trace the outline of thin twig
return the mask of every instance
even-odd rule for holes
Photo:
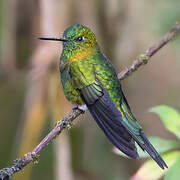
[[[40,152],[56,137],[61,133],[63,129],[67,129],[71,127],[73,122],[77,117],[83,113],[84,112],[76,108],[74,108],[71,113],[56,124],[56,125],[42,141],[34,148],[32,152],[25,154],[23,158],[16,159],[13,164],[12,166],[0,170],[0,180],[6,180],[11,179],[11,178],[14,173],[22,171],[22,170],[25,166],[31,162],[37,162]],[[180,32],[180,23],[177,23],[162,40],[158,43],[154,45],[145,52],[147,53],[142,54],[137,58],[129,68],[127,68],[118,74],[118,79],[121,80],[127,77],[137,70],[140,66],[147,64],[147,63],[152,56],[157,52],[171,40],[175,38]]]
[[[126,77],[130,75],[134,72],[141,66],[147,64],[150,58],[163,47],[170,41],[174,39],[176,36],[180,34],[180,22],[179,22],[174,26],[173,26],[169,32],[168,32],[166,36],[165,36],[156,44],[151,47],[143,54],[142,54],[136,58],[136,59],[130,67],[125,69],[121,72],[118,75],[118,79],[121,80],[125,79]]]
[[[22,170],[25,166],[31,162],[35,162],[34,163],[38,162],[39,154],[54,138],[60,134],[62,130],[66,128],[70,128],[72,125],[73,120],[77,118],[80,114],[85,113],[77,108],[74,108],[70,114],[62,119],[61,121],[57,122],[56,126],[52,129],[46,137],[32,150],[32,152],[25,154],[23,158],[16,159],[11,167],[5,168],[1,170],[0,171],[0,180],[8,180],[13,174]]]

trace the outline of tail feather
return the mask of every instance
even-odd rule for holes
[[[145,135],[140,125],[135,118],[131,112],[130,108],[124,95],[122,91],[122,96],[123,96],[121,104],[122,107],[123,105],[122,112],[124,114],[124,118],[125,118],[122,122],[123,125],[131,135],[132,137],[142,149],[142,150],[147,152],[156,162],[163,170],[165,166],[167,169],[168,167],[167,165],[161,157],[160,155],[149,141]]]
[[[126,126],[127,131],[131,134],[132,137],[137,143],[141,148],[142,150],[147,152],[156,162],[163,170],[165,166],[167,169],[168,167],[167,165],[161,157],[160,155],[149,141],[145,135],[142,129],[143,128],[136,129],[136,131],[130,130],[130,126],[126,123],[129,122],[129,121],[133,122],[133,120],[130,120],[130,117],[126,116],[126,120],[127,122],[123,121],[122,123],[125,128]],[[134,119],[134,123],[135,121],[136,123],[138,122]],[[134,118],[132,115],[131,119],[132,117]]]
[[[168,167],[167,165],[161,157],[160,155],[149,141],[146,137],[143,132],[140,132],[140,134],[144,142],[144,147],[143,147],[146,151],[152,158],[153,159],[154,159],[161,168],[164,169],[164,167],[168,168]]]

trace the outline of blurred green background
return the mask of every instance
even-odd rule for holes
[[[0,5],[0,122],[0,168],[5,167],[12,163],[12,160],[32,150],[35,146],[50,130],[58,119],[59,120],[71,110],[72,106],[65,98],[61,87],[58,66],[62,45],[55,42],[40,42],[36,37],[43,36],[49,36],[60,37],[66,27],[76,23],[82,24],[91,28],[95,33],[104,53],[114,64],[118,72],[130,65],[137,56],[142,53],[153,44],[159,41],[180,18],[180,0],[175,0],[171,1],[167,0],[152,0],[150,1],[140,0],[45,0],[28,1],[21,0],[1,0]],[[119,156],[112,151],[113,147],[97,126],[93,119],[87,113],[75,121],[73,128],[63,133],[41,153],[39,164],[27,166],[23,172],[15,175],[12,179],[23,180],[36,180],[40,179],[49,180],[127,180],[136,172],[143,162],[124,158]],[[139,120],[148,136],[154,135],[169,139],[175,139],[174,135],[166,131],[158,116],[147,111],[152,107],[161,104],[166,104],[175,108],[180,112],[180,96],[179,92],[180,88],[180,41],[178,39],[170,43],[156,54],[148,64],[126,79],[121,83],[128,101],[135,116]]]

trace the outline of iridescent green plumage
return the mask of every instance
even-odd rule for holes
[[[167,167],[166,164],[145,136],[141,126],[136,120],[132,114],[129,106],[123,93],[114,68],[110,61],[105,57],[101,51],[94,34],[90,29],[84,26],[76,24],[66,29],[63,36],[63,49],[61,57],[60,69],[62,85],[67,99],[78,105],[86,104],[91,114],[110,141],[118,148],[127,155],[133,158],[137,158],[138,156],[134,141],[154,159],[161,168]]]

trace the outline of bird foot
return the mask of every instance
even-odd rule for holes
[[[82,105],[78,105],[74,107],[73,106],[73,110],[78,110],[82,112],[83,113],[87,110],[87,106],[84,104]]]

